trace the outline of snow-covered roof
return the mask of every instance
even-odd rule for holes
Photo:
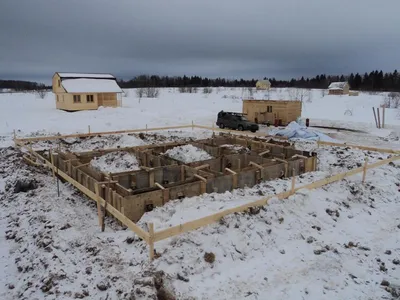
[[[66,79],[62,80],[62,85],[68,93],[121,93],[122,91],[115,80],[105,79],[96,79],[80,78],[75,79]]]
[[[343,90],[345,88],[346,84],[349,84],[346,82],[333,82],[329,85],[328,89],[333,90]]]
[[[115,77],[114,76],[110,74],[106,74],[100,73],[99,74],[93,73],[56,73],[62,78],[102,78],[115,79]]]
[[[268,80],[258,80],[259,83],[264,83],[268,84],[271,82]]]

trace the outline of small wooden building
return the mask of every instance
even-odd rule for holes
[[[286,125],[293,121],[297,121],[298,117],[300,117],[302,112],[302,105],[301,101],[281,100],[243,100],[243,109],[242,111],[250,121],[257,123],[266,124],[266,123],[275,124],[275,120],[278,120],[278,124],[282,125]]]
[[[350,87],[348,83],[349,82],[332,82],[329,86],[328,88],[330,96],[331,95],[345,95],[349,94]]]
[[[256,83],[256,89],[259,90],[266,90],[270,89],[271,85],[271,84],[269,80],[258,80]]]
[[[114,76],[109,74],[97,74],[75,73],[54,73],[52,80],[52,87],[56,102],[56,108],[67,111],[94,110],[98,109],[100,106],[109,107],[114,107],[121,106],[122,92],[121,88],[118,85]]]

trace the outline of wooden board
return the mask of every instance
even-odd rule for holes
[[[372,147],[366,146],[349,144],[343,143],[344,144],[338,143],[329,142],[321,141],[317,141],[318,145],[324,145],[331,146],[344,147],[355,148],[363,150],[367,150],[370,151],[387,153],[400,154],[400,150],[389,149]]]
[[[191,125],[181,125],[183,126],[178,126],[162,127],[142,129],[124,130],[117,131],[99,132],[86,133],[74,134],[63,135],[53,136],[33,137],[27,138],[17,138],[16,140],[20,142],[38,141],[53,140],[68,138],[87,137],[102,135],[120,134],[129,133],[141,132],[150,131],[157,131],[162,130],[177,129],[190,128],[193,126]]]

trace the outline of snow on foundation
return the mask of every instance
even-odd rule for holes
[[[138,160],[134,155],[128,152],[122,151],[118,151],[112,152],[99,157],[95,157],[90,163],[91,166],[103,172],[108,173],[116,173],[121,172],[138,170],[140,169]]]
[[[168,150],[163,154],[171,158],[178,160],[184,163],[189,163],[206,160],[214,158],[212,156],[205,151],[199,148],[189,144],[189,145],[178,146]]]

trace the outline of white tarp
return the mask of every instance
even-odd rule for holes
[[[289,140],[292,139],[296,139],[317,140],[331,142],[337,142],[336,140],[321,132],[316,130],[311,129],[303,125],[298,124],[297,122],[293,121],[293,122],[289,123],[286,128],[282,129],[278,129],[271,132],[274,135],[287,137]]]
[[[122,91],[118,85],[115,80],[103,79],[88,79],[80,78],[78,79],[66,79],[62,81],[62,85],[68,93],[121,93]]]

